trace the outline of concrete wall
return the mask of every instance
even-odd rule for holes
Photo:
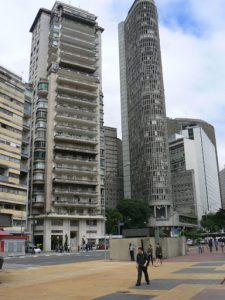
[[[149,244],[152,244],[153,248],[153,255],[155,258],[155,245],[156,245],[154,237],[148,238],[144,237],[146,238],[136,238],[120,239],[116,239],[110,240],[110,259],[113,260],[121,260],[126,261],[130,260],[129,245],[129,243],[133,243],[135,247],[135,257],[137,253],[137,248],[142,246],[142,240],[143,242],[144,250],[147,250]],[[169,258],[178,256],[182,256],[186,255],[185,238],[183,237],[179,237],[175,238],[162,238],[159,242],[162,247],[163,254],[163,258]]]

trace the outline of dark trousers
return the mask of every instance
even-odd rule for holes
[[[134,251],[132,251],[134,250],[130,251],[130,255],[131,261],[134,261],[135,260],[134,255]]]
[[[152,266],[153,264],[153,255],[149,255],[149,263],[151,261]]]
[[[147,267],[146,267],[139,265],[138,264],[138,268],[137,271],[138,269],[138,274],[137,283],[140,284],[141,284],[142,272],[144,273],[146,283],[149,283],[149,278],[147,270]]]
[[[4,259],[2,258],[4,257],[0,257],[0,269],[2,269]]]

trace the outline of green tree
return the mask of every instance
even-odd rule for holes
[[[118,234],[118,225],[123,219],[123,217],[120,212],[116,209],[107,209],[106,212],[106,233],[109,234]]]
[[[147,224],[150,217],[150,209],[148,203],[142,200],[128,199],[122,199],[118,204],[117,208],[118,210],[122,215],[123,216],[124,228],[141,228],[146,227],[146,223]]]
[[[225,210],[221,209],[219,211],[214,214],[211,213],[203,216],[201,222],[201,226],[207,230],[207,231],[212,232],[216,232],[225,228]]]

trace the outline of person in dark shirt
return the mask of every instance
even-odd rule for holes
[[[138,275],[137,280],[136,286],[140,286],[141,285],[142,271],[144,274],[146,283],[147,283],[148,286],[150,282],[148,273],[147,268],[147,267],[149,264],[149,258],[147,254],[145,253],[141,247],[139,247],[138,250],[137,258],[136,258]]]
[[[159,243],[157,243],[155,251],[156,259],[156,265],[155,263],[156,268],[159,264],[162,264],[162,256],[163,258],[162,252],[162,248]]]

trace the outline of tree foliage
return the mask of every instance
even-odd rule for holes
[[[118,234],[118,223],[122,221],[123,219],[123,217],[121,213],[116,209],[107,209],[106,212],[106,233],[109,234]]]
[[[212,232],[216,232],[225,228],[225,210],[221,209],[216,213],[214,214],[211,213],[204,216],[203,217],[201,221],[201,226],[207,230],[207,231]]]
[[[148,203],[142,200],[126,199],[122,199],[118,204],[117,208],[118,210],[122,215],[123,216],[124,228],[141,228],[146,227],[147,224],[150,216],[150,209]]]

